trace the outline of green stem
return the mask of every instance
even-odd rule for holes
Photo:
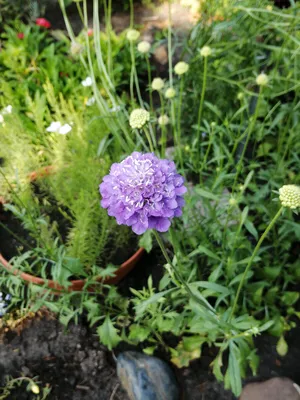
[[[202,172],[206,163],[213,141],[213,127],[211,127],[210,135],[209,140],[209,142],[205,155],[201,164],[200,173],[200,183],[202,183]]]
[[[232,190],[233,194],[234,193],[238,178],[242,169],[243,160],[249,143],[250,138],[254,128],[258,115],[258,113],[262,96],[262,86],[260,86],[259,93],[255,109],[253,118],[250,124],[245,144],[244,144],[242,153],[238,162],[237,169]]]
[[[155,153],[153,145],[150,134],[146,126],[145,125],[144,130],[145,134],[149,144],[150,150],[153,153]]]
[[[171,44],[172,24],[171,5],[171,0],[168,0],[168,59],[169,71],[169,75],[170,87],[173,87],[173,77],[172,58],[172,42]]]
[[[210,308],[193,293],[189,286],[185,281],[178,269],[174,266],[167,252],[167,250],[158,232],[154,229],[153,228],[153,232],[161,250],[167,262],[167,263],[173,271],[176,278],[181,284],[185,289],[190,298],[197,302],[199,304],[203,307],[204,307],[211,312],[213,311],[213,308]]]
[[[130,0],[130,29],[133,29],[134,21],[134,11],[133,0]]]
[[[283,210],[283,206],[282,206],[272,220],[260,238],[257,244],[247,265],[244,272],[241,280],[239,284],[232,309],[229,317],[228,322],[230,322],[234,314],[239,298],[244,282],[253,262],[253,261],[259,250],[264,240],[269,232],[273,227],[280,216]]]
[[[199,147],[201,130],[200,127],[203,109],[204,100],[206,88],[207,78],[207,73],[208,57],[205,57],[204,60],[204,65],[203,78],[201,95],[198,113],[197,124],[197,144]],[[197,154],[197,163],[199,162],[200,150]]]
[[[164,157],[165,155],[166,143],[167,139],[166,134],[166,127],[167,126],[163,125],[161,127],[162,134],[161,139],[161,156]],[[161,115],[164,115],[164,101],[163,96],[160,90],[159,92],[161,108]]]
[[[141,107],[143,107],[143,103],[140,91],[138,78],[136,69],[135,58],[134,45],[132,41],[130,43],[131,63],[131,67],[130,86],[130,92],[132,100],[133,102],[134,100],[134,94],[133,89],[134,83],[135,81],[135,85],[138,98],[139,102]]]
[[[152,83],[151,68],[149,59],[148,55],[146,55],[146,59],[148,75],[149,94],[150,108],[151,113],[153,113],[153,99],[151,83]]]

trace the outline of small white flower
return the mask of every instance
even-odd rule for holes
[[[58,133],[64,135],[65,135],[72,130],[72,128],[69,124],[65,124],[59,129]]]
[[[11,114],[12,112],[12,107],[13,106],[9,105],[8,106],[2,109],[1,113],[2,115]]]
[[[140,41],[142,42],[138,43],[137,48],[139,52],[144,54],[149,52],[150,48],[151,48],[151,44],[149,42],[145,41]]]
[[[89,98],[86,102],[86,106],[90,106],[94,105],[96,100],[95,97],[93,97]]]
[[[151,85],[152,89],[155,90],[159,91],[164,87],[164,83],[163,79],[159,78],[154,78]]]
[[[177,75],[181,75],[187,72],[189,68],[189,65],[185,62],[181,61],[179,62],[175,65],[174,70]]]
[[[273,9],[274,8],[270,5],[267,5],[266,8],[268,11],[272,11]]]
[[[171,88],[168,88],[165,93],[165,97],[168,99],[171,99],[175,97],[176,93],[175,89]]]
[[[45,130],[48,132],[56,133],[64,135],[71,131],[72,127],[68,124],[61,125],[61,122],[59,121],[55,121],[57,122],[51,122],[50,126]]]
[[[2,115],[0,113],[0,124],[3,124],[4,123],[4,119]]]
[[[139,129],[143,127],[150,119],[150,113],[146,110],[139,108],[140,109],[136,109],[131,112],[130,117],[129,123],[132,129]]]
[[[262,86],[266,86],[268,84],[269,80],[268,76],[264,73],[262,73],[257,76],[256,81],[257,85]]]
[[[130,29],[129,31],[128,29],[126,36],[127,40],[131,41],[135,41],[139,38],[140,34],[140,32],[134,29]]]
[[[85,87],[93,86],[92,85],[92,79],[89,75],[86,79],[81,82],[81,84]]]
[[[169,124],[169,117],[166,115],[161,115],[158,119],[158,123],[160,126],[164,126],[168,124]]]
[[[112,107],[110,110],[110,112],[117,112],[121,110],[121,107],[119,106],[114,106],[116,107]]]
[[[209,46],[205,46],[201,48],[200,53],[202,57],[207,57],[211,55],[212,53],[212,51],[210,47]]]

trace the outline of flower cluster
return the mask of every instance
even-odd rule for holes
[[[256,78],[256,81],[257,85],[262,86],[266,86],[268,84],[269,80],[268,76],[264,73],[259,74]]]
[[[128,41],[135,41],[139,38],[140,34],[140,32],[134,29],[131,29],[127,31],[126,37]]]
[[[139,108],[132,111],[130,115],[129,123],[132,129],[141,129],[150,119],[150,114],[147,110],[141,109]]]
[[[292,209],[300,208],[300,187],[296,185],[283,185],[279,190],[279,194],[280,194],[279,198],[283,206],[288,207]]]
[[[158,123],[160,126],[164,126],[168,124],[169,124],[169,118],[168,116],[164,114],[165,115],[161,115],[158,119]]]
[[[93,82],[91,77],[89,75],[86,79],[81,82],[82,86],[87,87],[92,86],[92,84]]]
[[[185,74],[188,70],[189,69],[189,65],[186,63],[182,61],[179,62],[175,65],[174,70],[177,75],[181,75]]]
[[[36,21],[36,25],[39,26],[43,27],[47,29],[49,29],[51,26],[51,24],[47,19],[43,18],[37,18]]]
[[[200,55],[203,57],[207,57],[211,55],[212,54],[212,50],[211,49],[209,46],[203,46],[200,51]]]
[[[116,163],[111,166],[110,174],[104,177],[102,182],[99,187],[102,198],[101,203],[102,207],[108,209],[108,214],[116,218],[118,224],[123,224],[131,227],[136,234],[141,234],[150,229],[156,229],[157,231],[164,232],[168,230],[171,223],[171,219],[182,215],[182,209],[184,202],[183,195],[187,190],[185,186],[183,177],[177,173],[174,162],[166,159],[161,160],[151,153],[142,154],[138,152],[134,152],[120,163]]]
[[[152,82],[151,86],[153,90],[159,91],[164,87],[164,83],[163,79],[162,79],[158,77],[159,78],[154,78]]]
[[[168,88],[165,93],[165,97],[168,99],[171,99],[175,97],[176,93],[175,89],[171,88]]]
[[[144,54],[148,53],[151,47],[151,44],[149,42],[145,41],[140,41],[142,42],[138,43],[137,48],[139,52]]]
[[[62,135],[66,135],[68,133],[72,130],[72,127],[68,124],[66,124],[62,125],[60,121],[55,121],[57,122],[51,122],[50,126],[46,129],[47,132],[58,133]]]

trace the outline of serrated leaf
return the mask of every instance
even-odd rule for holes
[[[138,343],[141,342],[145,341],[148,337],[151,331],[150,329],[136,324],[132,324],[130,327],[129,340],[137,341]]]
[[[151,230],[147,230],[141,237],[139,240],[139,246],[145,249],[148,254],[152,249],[153,245],[152,237],[152,233]]]
[[[106,317],[103,324],[102,325],[98,327],[97,332],[99,336],[102,343],[107,346],[109,350],[111,350],[121,341],[121,337],[118,335],[118,331],[114,326],[109,316],[106,316]]]
[[[138,314],[143,314],[149,305],[156,303],[156,302],[167,294],[172,292],[173,291],[178,289],[176,288],[173,288],[157,293],[153,295],[149,298],[147,300],[143,301],[135,307],[137,315]]]

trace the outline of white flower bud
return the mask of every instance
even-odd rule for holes
[[[138,108],[140,109],[136,109],[131,112],[130,117],[129,123],[132,129],[139,129],[143,127],[150,119],[150,113],[146,110],[142,109]]]
[[[139,52],[144,54],[148,53],[151,47],[151,44],[149,42],[145,41],[142,41],[138,43],[137,48]]]
[[[201,48],[200,53],[202,57],[207,57],[211,55],[212,53],[212,51],[210,47],[209,46],[205,46]]]
[[[262,86],[266,86],[268,84],[269,80],[268,76],[264,73],[259,74],[256,78],[256,81],[257,85]]]
[[[171,99],[175,97],[176,93],[175,89],[171,88],[168,88],[165,93],[165,97],[168,99]]]
[[[160,126],[164,126],[168,124],[169,124],[169,117],[166,115],[161,115],[158,119],[158,123]]]
[[[189,68],[189,65],[185,62],[181,61],[179,62],[175,65],[174,70],[177,75],[181,75],[187,72]]]
[[[292,209],[300,208],[300,187],[296,185],[283,185],[279,190],[279,194],[280,194],[279,198],[281,202],[284,207],[288,207]]]
[[[126,36],[127,40],[131,41],[135,41],[139,38],[140,34],[140,32],[134,29],[130,29],[129,31],[128,29]]]
[[[154,78],[151,85],[152,89],[155,90],[160,91],[164,86],[164,81],[160,78]]]

